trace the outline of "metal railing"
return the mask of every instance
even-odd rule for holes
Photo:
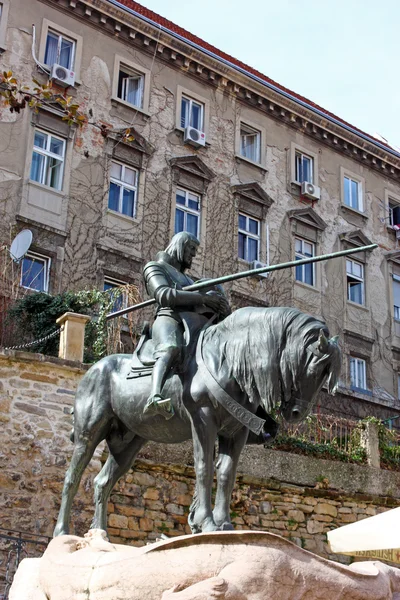
[[[7,600],[12,581],[20,562],[25,558],[40,557],[45,550],[51,538],[47,536],[41,536],[29,533],[0,528],[0,600]]]
[[[345,418],[322,414],[312,414],[306,420],[299,424],[293,425],[283,423],[280,430],[281,434],[300,439],[311,443],[326,444],[333,444],[340,452],[351,452],[355,442],[354,431],[358,429],[359,421],[351,420]]]

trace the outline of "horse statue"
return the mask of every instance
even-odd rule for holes
[[[326,381],[329,394],[334,393],[340,373],[341,353],[336,338],[329,339],[329,332],[324,322],[293,308],[241,308],[217,324],[203,328],[197,340],[192,339],[192,346],[187,346],[184,367],[181,372],[170,375],[165,384],[165,395],[172,399],[173,415],[170,419],[144,410],[150,391],[151,370],[142,367],[141,377],[130,378],[132,355],[119,354],[105,357],[90,368],[79,384],[75,398],[73,439],[75,446],[64,484],[60,511],[54,535],[68,534],[71,506],[83,473],[99,443],[105,439],[109,450],[108,458],[94,482],[95,510],[91,527],[106,530],[108,498],[115,484],[131,467],[138,453],[147,442],[179,443],[192,438],[196,479],[195,495],[189,512],[189,524],[193,533],[233,529],[230,519],[230,503],[239,457],[248,439],[249,431],[259,436],[268,431],[268,421],[259,418],[278,408],[287,422],[299,422],[308,415],[319,392]],[[217,489],[214,510],[211,499],[214,470],[214,449],[217,436],[219,443],[218,459],[215,467],[217,472]]]

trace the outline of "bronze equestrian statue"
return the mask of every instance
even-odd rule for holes
[[[144,268],[147,288],[158,304],[158,315],[153,326],[153,340],[145,331],[133,356],[121,354],[105,357],[89,369],[78,386],[75,402],[73,439],[75,446],[64,484],[61,507],[54,535],[68,534],[72,502],[84,471],[99,443],[105,439],[109,450],[107,461],[95,479],[95,512],[91,527],[105,530],[107,523],[107,501],[115,484],[131,467],[138,453],[147,442],[177,443],[193,438],[196,487],[188,521],[193,532],[232,529],[230,518],[230,501],[240,454],[250,435],[260,439],[274,433],[275,422],[267,416],[277,407],[288,422],[298,422],[308,415],[321,388],[326,382],[329,393],[334,393],[340,373],[341,353],[335,338],[330,339],[325,323],[294,308],[242,308],[229,315],[229,307],[220,289],[209,288],[205,293],[181,291],[188,282],[184,272],[190,265],[198,245],[192,235],[181,233],[168,250]],[[215,467],[217,472],[217,490],[214,509],[210,500]],[[219,443],[218,461],[214,466],[214,449],[217,438]]]

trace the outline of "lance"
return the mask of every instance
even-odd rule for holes
[[[364,251],[370,251],[378,247],[377,243],[365,246],[358,247],[328,254],[272,265],[219,277],[214,279],[203,280],[182,288],[183,291],[196,291],[243,278],[260,275],[266,273],[295,267],[307,264],[319,262],[349,255]],[[106,316],[106,321],[115,318],[136,310],[150,306],[156,303],[155,299],[150,299],[140,303],[111,313]]]

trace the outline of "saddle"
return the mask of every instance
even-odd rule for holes
[[[130,372],[127,376],[127,379],[134,379],[151,375],[153,367],[155,363],[154,354],[154,343],[151,337],[151,328],[149,323],[145,321],[139,342],[133,354]],[[188,362],[195,352],[200,332],[202,329],[207,328],[207,322],[210,326],[212,321],[205,315],[196,313],[184,312],[180,314],[184,328],[184,333],[185,345],[183,349],[181,363],[176,367],[175,372],[180,373],[184,372]]]

